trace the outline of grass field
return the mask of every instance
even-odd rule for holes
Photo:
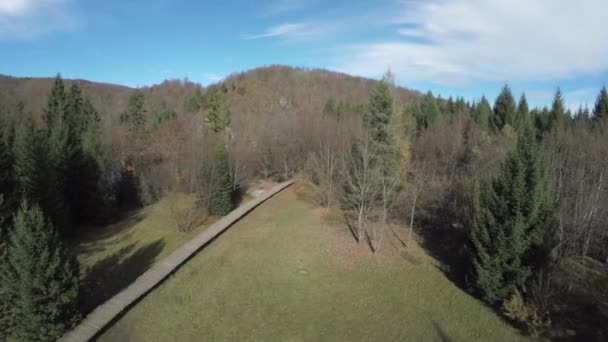
[[[365,245],[357,245],[342,224],[325,219],[322,211],[300,198],[297,189],[292,188],[278,195],[253,211],[190,260],[170,278],[132,308],[100,337],[99,341],[211,341],[215,340],[294,341],[389,341],[400,340],[423,341],[514,341],[524,339],[519,333],[490,310],[449,281],[430,257],[414,245],[408,255],[404,254],[403,246],[396,237],[386,239],[380,252],[374,256]],[[394,228],[398,234],[404,228]]]
[[[191,207],[194,203],[194,196],[179,195],[173,201],[166,198],[159,202],[141,209],[133,211],[117,223],[104,227],[92,227],[87,233],[80,236],[74,242],[83,271],[83,299],[82,307],[86,313],[105,301],[136,279],[141,274],[157,261],[168,255],[178,247],[202,231],[213,220],[199,220],[193,225],[193,229],[187,233],[182,233],[178,231],[174,222],[171,218],[169,207],[186,208]]]

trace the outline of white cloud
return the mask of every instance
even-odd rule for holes
[[[309,35],[314,34],[315,30],[313,29],[311,24],[307,23],[284,23],[279,25],[273,26],[267,29],[264,33],[252,35],[242,35],[243,39],[254,39],[274,37],[285,36],[305,36]]]
[[[29,38],[59,30],[72,29],[76,24],[76,19],[74,14],[70,5],[70,0],[0,0],[0,38]]]
[[[515,81],[564,79],[608,70],[608,30],[605,23],[605,15],[608,11],[608,0],[534,0],[427,0],[404,2],[385,23],[389,28],[394,26],[401,38],[389,41],[358,44],[348,47],[335,68],[348,73],[374,77],[380,75],[389,65],[401,80],[412,82],[427,81],[448,85],[467,84],[476,80],[489,81]]]

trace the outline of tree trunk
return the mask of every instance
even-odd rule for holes
[[[409,250],[411,242],[414,221],[415,211],[416,206],[418,197],[418,193],[415,193],[413,203],[411,209],[410,224],[406,248]]]
[[[363,229],[362,227],[363,223],[363,208],[360,208],[358,214],[358,220],[357,224],[356,235],[357,242],[358,244],[361,240],[361,237]]]

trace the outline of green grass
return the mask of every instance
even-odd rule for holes
[[[178,231],[174,222],[171,218],[169,207],[182,208],[191,207],[194,203],[194,197],[180,194],[172,200],[166,198],[157,203],[132,212],[116,223],[105,227],[93,227],[73,241],[83,270],[83,298],[82,306],[85,314],[124,288],[157,261],[161,260],[185,242],[191,239],[203,230],[211,220],[204,223],[199,219],[190,231],[184,234]]]
[[[387,236],[379,254],[373,255],[366,246],[355,243],[343,225],[323,219],[320,211],[298,197],[293,188],[278,195],[255,210],[232,227],[218,239],[198,253],[165,282],[132,308],[100,337],[99,341],[211,341],[215,340],[292,341],[387,341],[400,340],[423,341],[513,341],[523,339],[518,332],[478,301],[451,283],[438,268],[436,262],[415,249],[411,252],[418,262],[403,257],[403,247]]]

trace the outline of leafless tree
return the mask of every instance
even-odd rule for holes
[[[362,138],[355,141],[345,154],[342,160],[342,171],[343,185],[340,193],[340,197],[346,208],[351,211],[356,215],[356,224],[352,228],[353,234],[357,242],[361,242],[364,236],[365,225],[369,215],[376,209],[379,204],[378,197],[381,191],[379,181],[380,175],[378,169],[374,167],[374,160],[376,156],[369,134],[365,134]]]
[[[608,262],[608,254],[604,243],[608,235],[608,178],[608,141],[607,136],[598,131],[591,131],[584,127],[576,127],[565,129],[559,129],[551,133],[547,140],[547,150],[555,202],[559,204],[556,213],[557,224],[555,238],[554,256],[560,258],[576,255],[585,257],[591,254],[597,258],[604,257]]]

